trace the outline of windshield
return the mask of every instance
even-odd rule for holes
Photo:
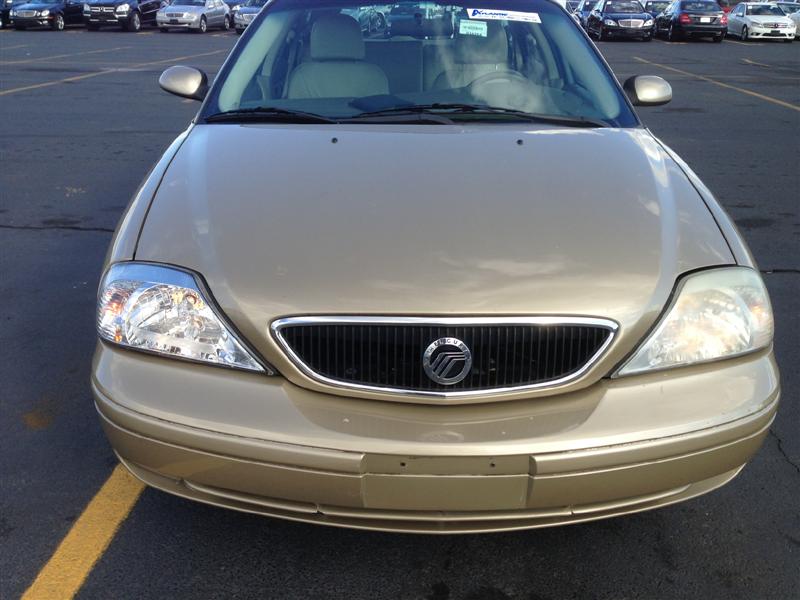
[[[777,5],[781,8],[784,13],[788,15],[797,11],[800,9],[800,4],[792,3],[778,3]]]
[[[604,13],[612,13],[635,14],[643,13],[644,11],[641,5],[636,1],[614,0],[605,3]]]
[[[234,111],[266,114],[267,107],[288,121],[287,111],[303,112],[306,118],[317,117],[338,121],[366,117],[368,113],[415,112],[418,123],[421,113],[447,112],[448,120],[495,121],[525,117],[520,113],[584,121],[623,127],[639,125],[607,67],[571,17],[550,0],[525,0],[489,1],[480,9],[452,4],[400,2],[391,10],[412,17],[393,20],[384,5],[367,5],[337,0],[274,0],[260,13],[216,80],[201,117]],[[500,109],[475,111],[474,107]]]
[[[267,0],[247,0],[247,2],[245,2],[244,6],[251,7],[263,7],[265,3],[266,5]]]
[[[720,8],[719,5],[714,2],[709,2],[696,1],[692,2],[682,2],[681,5],[682,10],[693,12],[719,12]]]
[[[747,6],[746,14],[750,15],[761,16],[785,16],[785,14],[779,7],[771,5],[756,5],[752,6]]]

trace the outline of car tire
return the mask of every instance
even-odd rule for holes
[[[602,24],[597,31],[597,40],[600,41],[604,41],[605,39],[604,33],[603,31]]]
[[[125,29],[130,32],[137,32],[141,30],[141,18],[138,12],[134,12],[129,18],[127,23]]]
[[[226,15],[224,18],[222,28],[223,31],[227,31],[229,30],[231,25],[229,17]]]
[[[642,41],[646,42],[650,42],[652,40],[652,36],[650,35],[649,35],[642,38]]]
[[[713,42],[716,43],[721,43],[723,40],[724,36],[722,35],[718,35],[713,37]]]
[[[667,34],[667,40],[670,42],[677,42],[679,38],[678,34],[676,33],[672,24],[670,24]]]
[[[63,31],[65,27],[65,23],[63,15],[59,14],[56,14],[53,19],[52,25],[51,26],[54,31]]]
[[[199,33],[205,33],[207,30],[207,21],[205,16],[202,16],[197,30],[195,30]]]
[[[236,35],[242,35],[244,31],[244,29],[236,29]]]
[[[749,41],[749,33],[747,27],[748,26],[743,26],[740,35],[740,40],[744,42]]]

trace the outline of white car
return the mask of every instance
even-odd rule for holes
[[[795,38],[800,37],[800,10],[799,10],[787,15],[792,21],[795,25]]]
[[[163,33],[173,29],[189,29],[196,32],[205,33],[210,27],[217,27],[223,30],[229,30],[232,24],[229,6],[221,0],[173,0],[170,4],[161,8],[156,15],[156,24]]]
[[[743,2],[735,6],[728,16],[728,35],[735,35],[743,41],[754,39],[782,39],[787,42],[793,41],[797,31],[797,24],[791,19],[775,4]]]

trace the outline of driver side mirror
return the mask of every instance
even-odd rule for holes
[[[208,77],[204,72],[198,69],[191,67],[177,65],[168,68],[163,72],[159,78],[159,84],[161,88],[170,93],[186,98],[197,100],[203,100],[208,91]]]
[[[634,106],[656,106],[665,104],[671,101],[672,97],[672,89],[669,83],[660,77],[656,76],[641,75],[631,77],[624,82],[623,88],[629,98]]]

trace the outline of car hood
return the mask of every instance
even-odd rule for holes
[[[48,2],[40,3],[36,2],[34,3],[28,3],[15,5],[12,7],[16,10],[36,10],[53,9],[62,5],[60,3]]]
[[[178,6],[174,5],[168,5],[160,9],[160,12],[183,13],[201,13],[205,12],[205,6],[200,6],[182,5]]]
[[[753,22],[761,24],[762,23],[783,23],[789,25],[793,24],[793,22],[788,16],[768,15],[747,15],[747,19]]]
[[[575,315],[611,318],[621,326],[616,341],[595,375],[604,376],[648,331],[667,302],[679,273],[735,261],[711,214],[683,172],[646,129],[566,129],[547,127],[521,132],[518,126],[266,125],[196,125],[166,171],[141,232],[135,259],[185,266],[203,275],[218,304],[247,339],[281,371],[287,363],[269,333],[269,324],[279,316],[317,314],[436,315]]]
[[[242,6],[236,11],[240,14],[258,14],[263,7],[259,6],[259,7]]]

